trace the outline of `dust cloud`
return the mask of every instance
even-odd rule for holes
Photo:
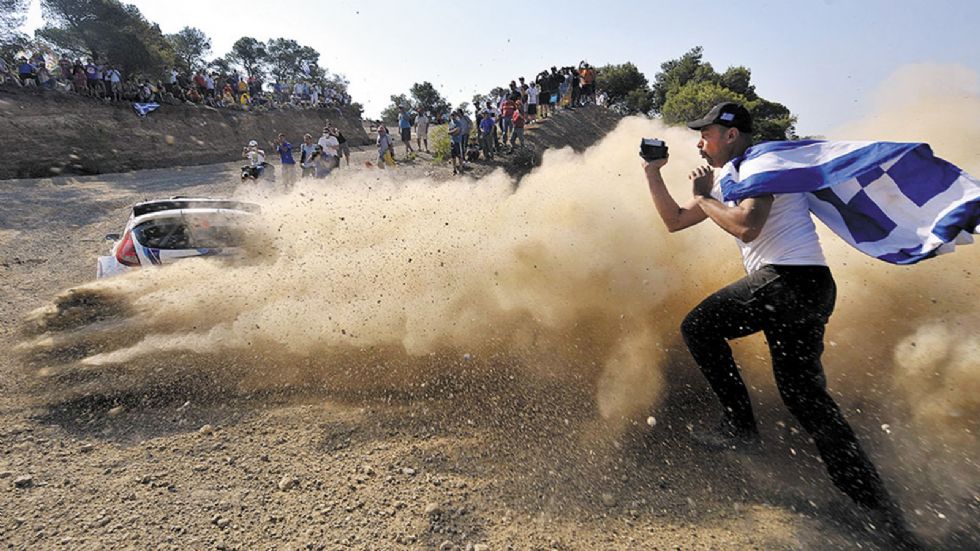
[[[708,293],[741,275],[741,263],[731,238],[709,223],[673,235],[665,231],[651,203],[636,152],[640,136],[664,138],[672,148],[665,175],[678,199],[689,197],[687,171],[699,164],[693,132],[631,117],[598,144],[579,155],[567,149],[545,153],[542,165],[516,184],[501,171],[477,181],[398,181],[379,171],[341,172],[325,183],[301,182],[291,194],[264,198],[258,231],[268,253],[257,261],[234,267],[196,259],[91,284],[72,292],[116,305],[115,316],[73,325],[68,332],[52,328],[53,310],[36,312],[31,350],[82,349],[76,369],[135,373],[142,381],[180,364],[235,372],[248,387],[283,384],[394,386],[419,383],[436,371],[491,370],[502,364],[526,377],[564,380],[592,389],[600,416],[613,422],[654,412],[666,392],[665,370],[670,362],[687,361],[677,328],[685,313]],[[894,450],[896,459],[885,468],[902,479],[904,496],[917,495],[925,518],[955,518],[952,507],[960,502],[968,512],[980,478],[975,461],[980,410],[980,351],[976,245],[911,267],[892,266],[863,256],[826,231],[820,235],[839,287],[837,309],[828,329],[825,361],[830,385],[874,447]],[[958,67],[915,66],[901,70],[883,86],[879,112],[831,133],[828,138],[927,141],[943,157],[974,174],[980,174],[980,98],[977,75]],[[760,336],[737,342],[737,353],[749,379],[768,379],[768,354]],[[763,392],[775,397],[771,383],[762,382]]]
[[[31,346],[65,348],[71,341],[105,339],[80,361],[81,369],[157,373],[169,357],[188,354],[206,358],[210,370],[224,359],[251,384],[396,385],[417,382],[430,370],[487,369],[503,363],[530,377],[568,378],[595,387],[598,408],[603,418],[614,420],[646,415],[662,394],[661,366],[669,349],[678,347],[680,315],[712,287],[738,275],[737,254],[723,236],[707,227],[669,237],[652,207],[637,156],[639,136],[661,136],[675,145],[667,176],[686,194],[686,171],[697,162],[693,133],[637,118],[626,120],[611,135],[582,155],[566,150],[547,152],[541,168],[526,176],[518,186],[502,171],[481,179],[437,183],[429,180],[396,181],[381,171],[338,172],[327,183],[303,181],[291,194],[264,198],[258,233],[266,256],[246,265],[231,266],[191,259],[163,270],[147,270],[73,290],[125,305],[124,323],[114,323],[112,331],[45,333]],[[50,312],[39,312],[35,320],[50,319]]]

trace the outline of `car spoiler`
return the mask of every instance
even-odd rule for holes
[[[177,198],[173,199],[149,201],[133,205],[133,217],[138,217],[147,214],[170,210],[177,210],[203,208],[237,210],[253,213],[259,212],[261,208],[258,204],[231,200],[211,199],[191,199]]]

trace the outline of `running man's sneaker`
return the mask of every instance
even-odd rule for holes
[[[762,443],[758,431],[751,431],[735,428],[727,419],[723,419],[712,428],[691,431],[691,437],[696,441],[707,448],[719,450],[732,450],[750,452],[760,452]]]

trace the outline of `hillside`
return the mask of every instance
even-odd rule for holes
[[[287,110],[252,112],[187,105],[164,105],[144,118],[139,117],[129,104],[108,104],[79,96],[0,87],[0,147],[4,152],[5,163],[0,164],[0,179],[51,176],[61,174],[101,174],[141,169],[216,163],[238,159],[243,145],[253,138],[263,143],[273,141],[278,132],[284,132],[293,143],[298,143],[305,132],[317,136],[326,121],[340,128],[354,146],[369,143],[358,114],[349,109]]]

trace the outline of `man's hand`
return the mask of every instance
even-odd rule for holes
[[[713,169],[709,166],[705,165],[695,169],[690,173],[689,177],[692,181],[693,189],[693,195],[698,196],[709,197],[714,186],[714,176]]]
[[[662,167],[666,165],[668,161],[667,157],[664,158],[651,161],[643,161],[642,164],[645,172],[654,171],[659,171]]]

